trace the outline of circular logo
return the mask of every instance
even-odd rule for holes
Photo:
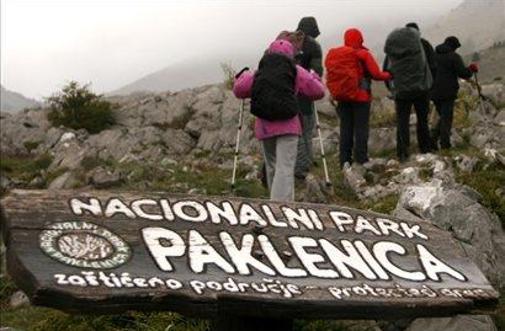
[[[52,258],[64,264],[81,268],[102,269],[108,269],[115,268],[127,262],[132,254],[129,245],[122,238],[103,227],[92,223],[81,221],[67,221],[63,222],[52,223],[46,230],[42,231],[39,237],[40,246],[43,252]]]

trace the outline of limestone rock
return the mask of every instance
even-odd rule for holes
[[[59,140],[59,143],[64,143],[69,141],[73,139],[76,139],[76,134],[73,132],[66,132],[62,135],[61,136]]]
[[[462,171],[467,172],[472,172],[479,160],[478,158],[474,157],[470,157],[466,155],[460,155],[456,157],[455,158],[456,164],[458,168]]]
[[[94,187],[100,189],[109,188],[120,184],[123,179],[121,173],[117,171],[110,171],[102,167],[96,167],[88,176],[88,182]]]
[[[402,170],[397,176],[393,177],[393,180],[398,183],[403,184],[416,183],[420,182],[419,173],[419,168],[415,167],[407,167]]]
[[[490,97],[494,102],[498,104],[502,104],[505,103],[505,87],[503,84],[499,83],[495,83],[493,84],[487,84],[482,86],[482,91],[483,95]]]
[[[497,216],[491,213],[477,201],[478,197],[469,190],[460,186],[448,187],[443,185],[441,181],[436,180],[432,182],[404,188],[400,197],[397,208],[402,208],[424,219],[431,221],[440,227],[452,233],[455,238],[462,242],[462,246],[467,254],[479,267],[496,288],[502,288],[505,284],[505,234]]]
[[[344,184],[350,188],[353,192],[358,193],[362,191],[366,186],[366,180],[364,177],[364,168],[362,169],[355,165],[351,166],[348,164],[346,164],[343,169],[344,180]]]
[[[74,187],[77,183],[77,182],[72,172],[68,171],[66,172],[55,179],[49,184],[48,189],[50,190],[69,189]]]
[[[12,182],[8,177],[3,175],[4,174],[0,174],[0,188],[3,192],[4,191],[8,190],[11,186]]]
[[[322,188],[325,184],[320,182],[314,175],[308,174],[305,179],[306,192],[304,197],[302,200],[306,202],[319,203],[327,203],[328,201],[324,193]]]
[[[505,126],[505,110],[501,110],[495,117],[494,120],[495,124],[501,126]]]
[[[384,171],[387,165],[387,160],[383,158],[370,158],[370,160],[363,165],[365,169],[371,171],[376,172],[380,172]]]
[[[396,130],[393,128],[372,128],[369,133],[369,140],[368,145],[369,153],[373,154],[396,149]]]
[[[460,331],[466,330],[471,331],[498,331],[492,319],[486,315],[457,315],[459,316],[444,318],[424,318],[416,319],[405,331]]]
[[[10,307],[14,309],[24,306],[26,306],[30,304],[30,302],[28,298],[25,293],[20,290],[18,290],[10,297],[9,302]]]

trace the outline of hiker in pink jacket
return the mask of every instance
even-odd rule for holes
[[[251,98],[251,112],[257,117],[255,125],[255,135],[262,143],[266,167],[267,181],[270,192],[270,196],[272,200],[290,201],[294,200],[294,169],[296,160],[298,139],[302,131],[299,106],[296,97],[300,95],[308,99],[315,100],[324,98],[324,87],[319,76],[313,72],[309,72],[293,62],[295,48],[288,40],[277,40],[272,43],[259,63],[258,70],[254,72],[248,71],[243,73],[236,79],[233,90],[234,94],[239,98]]]

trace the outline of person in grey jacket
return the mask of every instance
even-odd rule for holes
[[[315,122],[314,107],[314,102],[303,97],[299,97],[298,101],[301,113],[303,131],[298,143],[298,150],[295,171],[295,176],[300,179],[304,179],[309,171],[313,163],[312,139]],[[309,71],[315,71],[321,78],[323,73],[322,58],[322,52],[320,44],[316,40],[320,33],[315,17],[303,17],[300,21],[296,30],[304,32],[305,36],[301,52],[295,56],[295,61],[305,69]]]

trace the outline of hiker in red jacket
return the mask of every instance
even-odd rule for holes
[[[366,163],[368,159],[368,151],[369,119],[372,96],[371,91],[371,79],[383,81],[391,79],[391,74],[380,70],[379,66],[373,56],[363,44],[364,40],[362,34],[358,29],[353,28],[346,31],[344,35],[344,46],[331,49],[326,56],[325,67],[327,71],[327,86],[333,99],[338,102],[337,112],[340,118],[340,166],[344,167],[345,163],[352,164],[353,158],[352,150],[354,146],[354,161],[360,164]]]

